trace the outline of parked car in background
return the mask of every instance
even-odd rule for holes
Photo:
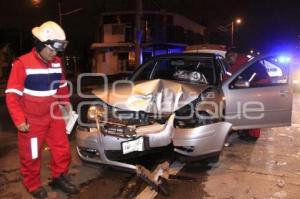
[[[137,69],[128,82],[121,81],[104,88],[94,90],[93,95],[98,99],[84,104],[90,106],[87,113],[88,122],[80,122],[76,132],[77,144],[77,150],[80,158],[86,161],[131,169],[134,169],[133,165],[123,163],[121,160],[128,157],[134,157],[143,155],[148,152],[163,147],[172,146],[174,151],[188,158],[213,157],[217,160],[224,144],[225,139],[231,129],[238,130],[282,126],[287,126],[291,124],[292,97],[292,87],[288,64],[279,62],[277,55],[267,55],[256,57],[242,67],[233,76],[228,76],[226,63],[223,57],[216,53],[185,53],[181,54],[166,55],[155,57],[142,65]]]

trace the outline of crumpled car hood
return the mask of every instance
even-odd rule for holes
[[[157,79],[153,80],[139,81],[132,83],[130,81],[111,85],[108,89],[103,89],[105,88],[94,90],[93,93],[94,94],[106,103],[112,106],[126,110],[135,111],[144,111],[150,113],[171,113],[186,105],[194,100],[208,87],[207,85],[184,83],[176,81]]]

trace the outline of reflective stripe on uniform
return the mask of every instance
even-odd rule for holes
[[[52,63],[51,66],[55,68],[61,67],[61,64],[59,63]]]
[[[37,137],[32,138],[30,139],[31,145],[31,153],[32,159],[34,159],[38,158],[38,142]]]
[[[25,87],[24,92],[26,94],[28,94],[32,96],[36,96],[40,97],[51,96],[55,94],[56,94],[57,90],[55,89],[56,90],[42,91],[38,91],[27,89]]]
[[[5,93],[15,93],[21,96],[23,95],[23,92],[17,89],[7,89],[6,88]]]
[[[60,68],[50,68],[46,69],[26,69],[26,73],[27,75],[38,74],[47,74],[58,73],[62,73],[62,69]]]

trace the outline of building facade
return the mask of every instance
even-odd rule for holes
[[[184,50],[186,46],[194,44],[199,44],[203,43],[205,31],[205,28],[197,23],[177,14],[166,12],[143,11],[142,16],[140,19],[140,30],[141,34],[137,36],[137,17],[136,12],[125,11],[127,12],[119,12],[103,13],[100,17],[99,27],[96,38],[96,42],[91,45],[91,49],[93,50],[92,72],[108,74],[115,74],[134,70],[136,61],[135,50],[135,41],[140,38],[141,46],[142,62],[156,55],[180,52]]]

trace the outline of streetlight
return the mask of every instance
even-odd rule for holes
[[[237,18],[237,19],[231,22],[231,47],[233,47],[234,43],[234,25],[237,24],[238,25],[242,23],[242,19],[241,18]]]
[[[40,7],[42,2],[42,0],[31,0],[32,6],[35,7]]]
[[[62,1],[64,0],[57,0],[58,5],[58,9],[59,23],[61,27],[62,25],[62,17],[68,15],[78,12],[82,10],[84,9],[82,8],[80,8],[72,10],[68,12],[64,12],[63,14],[62,7]],[[31,0],[32,7],[33,6],[38,8],[39,7],[40,7],[43,2],[43,0]]]
[[[239,17],[237,20],[236,18],[236,23],[239,24],[243,23],[242,22],[242,21]]]

